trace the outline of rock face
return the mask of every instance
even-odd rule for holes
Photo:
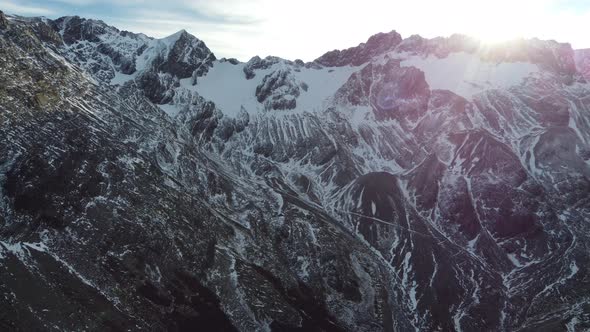
[[[270,56],[262,60],[259,56],[255,56],[247,62],[243,69],[246,79],[253,79],[256,75],[255,71],[262,69],[267,69],[281,60],[280,58]]]
[[[413,36],[403,40],[398,33],[378,34],[356,48],[328,53],[312,63],[255,57],[247,63],[217,59],[203,42],[183,30],[162,40],[119,30],[100,22],[72,16],[55,20],[0,15],[0,255],[0,330],[208,330],[335,331],[590,330],[590,90],[586,52],[550,41],[524,40],[487,49],[465,36],[429,39]]]
[[[577,50],[575,53],[575,59],[578,71],[584,76],[587,80],[590,79],[590,49],[586,49],[584,50]]]
[[[294,78],[292,76],[290,71],[279,69],[269,74],[264,77],[261,84],[256,87],[256,95],[258,102],[266,104],[268,108],[276,110],[294,109],[296,106],[296,99],[300,94],[300,89]]]
[[[8,26],[8,22],[6,18],[6,17],[2,11],[0,11],[0,28],[6,28]]]
[[[385,53],[388,51],[393,50],[402,40],[401,35],[395,31],[392,31],[388,33],[380,33],[370,37],[367,42],[345,50],[335,50],[325,54],[316,60],[317,63],[327,66],[342,66],[351,65],[356,66],[361,65],[369,61],[374,57]]]

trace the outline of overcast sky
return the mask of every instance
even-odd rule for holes
[[[459,0],[434,1],[418,0],[357,0],[353,1],[339,0],[195,0],[191,1],[173,0],[132,0],[128,1],[102,0],[0,0],[0,9],[8,13],[29,16],[46,16],[50,18],[71,15],[100,19],[120,29],[143,33],[155,37],[165,37],[183,28],[204,41],[218,57],[235,57],[244,62],[254,55],[275,55],[290,59],[312,60],[329,50],[355,46],[375,33],[396,30],[405,37],[416,33],[426,37],[447,36],[456,33],[464,33],[492,41],[518,37],[536,37],[570,43],[576,48],[590,48],[590,0],[497,0],[493,1]]]

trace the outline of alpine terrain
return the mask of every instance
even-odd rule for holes
[[[95,20],[67,16],[54,20],[0,14],[0,331],[584,331],[590,329],[590,50],[573,50],[569,44],[533,39],[489,45],[467,36],[427,39],[414,35],[404,39],[395,31],[377,34],[356,47],[329,52],[312,62],[255,56],[247,62],[217,58],[203,41],[183,30],[161,40],[121,30]]]

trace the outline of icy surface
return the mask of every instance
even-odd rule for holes
[[[262,105],[256,100],[255,92],[263,77],[270,72],[270,69],[260,70],[253,79],[247,80],[244,74],[243,69],[245,64],[242,63],[235,65],[228,62],[215,62],[213,66],[205,76],[197,79],[197,84],[192,86],[189,79],[181,79],[181,87],[198,92],[202,97],[215,103],[217,108],[221,109],[227,116],[236,117],[242,106],[248,113],[257,113],[263,109]]]
[[[477,54],[473,54],[462,52],[449,54],[446,58],[439,58],[433,55],[427,57],[415,56],[411,56],[401,61],[401,66],[412,66],[421,70],[425,73],[426,79],[431,89],[440,89],[449,90],[468,99],[472,99],[473,95],[485,90],[495,88],[508,88],[515,85],[519,85],[526,78],[534,74],[540,72],[538,66],[534,64],[523,62],[512,62],[494,63],[483,61]]]
[[[217,61],[206,75],[197,79],[197,84],[193,86],[190,79],[181,80],[181,87],[197,92],[206,99],[214,102],[223,113],[231,117],[236,117],[242,106],[248,112],[254,114],[263,110],[263,105],[256,100],[256,89],[266,75],[281,68],[289,70],[296,80],[307,85],[307,92],[303,88],[300,96],[296,98],[297,107],[289,112],[304,111],[314,112],[323,110],[326,103],[334,94],[358,68],[349,66],[337,68],[323,68],[319,69],[303,67],[297,70],[291,65],[280,62],[273,65],[269,68],[257,70],[254,78],[246,79],[243,71],[245,64],[241,63],[234,65],[227,61],[223,62]]]

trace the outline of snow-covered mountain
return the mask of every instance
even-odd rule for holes
[[[492,46],[459,34],[446,38],[401,37],[396,31],[378,34],[356,47],[329,52],[312,62],[255,56],[245,64],[234,59],[217,59],[202,41],[183,30],[162,40],[119,30],[100,21],[69,17],[53,20],[0,14],[0,299],[0,328],[8,330],[150,330],[453,331],[494,330],[517,331],[590,330],[590,53],[554,41],[518,40]]]

